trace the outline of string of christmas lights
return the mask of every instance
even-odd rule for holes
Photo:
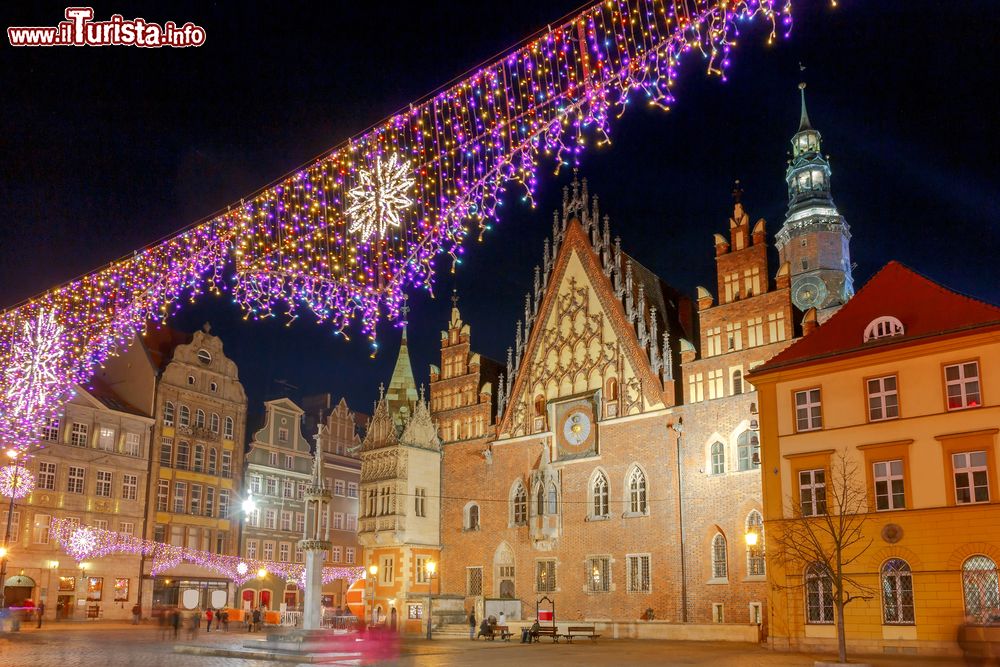
[[[300,589],[305,589],[305,564],[268,561],[216,554],[142,539],[128,534],[81,526],[76,522],[65,519],[52,518],[50,526],[50,534],[65,552],[78,562],[91,558],[97,558],[113,554],[128,554],[141,555],[152,559],[151,574],[155,576],[184,562],[193,564],[212,570],[240,586],[257,576],[262,571],[297,584]],[[348,586],[364,576],[364,568],[360,566],[323,567],[322,580],[324,584],[340,579],[346,580]]]
[[[431,288],[436,259],[446,253],[458,265],[468,233],[478,230],[479,239],[497,217],[503,195],[510,186],[523,188],[525,201],[533,203],[541,161],[553,161],[557,168],[577,163],[592,136],[606,143],[613,111],[623,112],[635,97],[666,109],[675,99],[671,91],[681,61],[691,54],[701,55],[709,72],[724,76],[740,25],[758,18],[770,24],[770,42],[778,24],[791,29],[791,0],[602,0],[435,94],[408,107],[270,187],[230,207],[225,213],[0,314],[0,396],[40,396],[29,411],[12,412],[0,404],[0,437],[22,448],[35,439],[41,426],[105,358],[131,342],[151,321],[164,322],[186,298],[228,290],[250,319],[286,314],[290,322],[306,311],[341,333],[355,320],[374,343],[375,326],[383,317],[398,320],[406,288]],[[42,389],[26,388],[24,365],[18,359],[44,356],[43,349],[64,351],[52,367],[55,380],[41,379]],[[50,319],[58,326],[33,337],[17,336],[27,323]]]

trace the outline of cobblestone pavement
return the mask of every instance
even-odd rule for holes
[[[626,640],[554,645],[548,642],[532,645],[511,643],[440,639],[430,642],[413,638],[394,645],[355,641],[346,645],[350,651],[332,658],[332,665],[381,665],[396,667],[504,667],[539,664],[549,667],[676,665],[700,665],[715,667],[808,667],[820,656],[776,653],[760,647],[736,644]],[[175,653],[173,640],[160,640],[155,627],[109,624],[53,624],[43,629],[25,628],[19,633],[0,636],[0,667],[217,667],[294,667],[295,663],[216,656]],[[207,649],[239,649],[244,640],[264,637],[240,632],[223,633],[202,631],[194,641],[182,636],[180,643]],[[866,659],[878,667],[925,665],[944,667],[963,664],[957,660],[879,657]]]

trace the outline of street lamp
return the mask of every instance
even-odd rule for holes
[[[436,567],[437,564],[432,560],[428,560],[425,566],[428,579],[428,609],[426,631],[426,640],[432,640],[432,622],[433,618],[432,611],[432,605],[433,601],[432,594],[432,582],[435,577]]]
[[[245,513],[249,514],[256,510],[257,506],[255,501],[252,496],[252,494],[248,494],[247,498],[242,502],[242,508]]]
[[[371,612],[369,618],[369,627],[374,627],[375,596],[376,577],[378,572],[378,566],[374,564],[368,567],[371,585],[370,588]]]
[[[3,550],[3,554],[0,558],[0,608],[6,607],[6,575],[8,556],[8,547],[10,543],[10,536],[15,503],[15,494],[12,488],[5,533],[2,546]],[[17,479],[20,463],[19,452],[12,448],[6,451],[6,456],[15,462],[14,478]]]
[[[758,533],[754,530],[750,530],[745,534],[745,538],[746,544],[750,547],[755,547],[758,543],[759,537]]]

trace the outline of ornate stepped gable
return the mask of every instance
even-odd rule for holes
[[[542,430],[529,423],[534,412],[534,398],[540,395],[546,400],[603,388],[605,401],[615,406],[604,416],[627,415],[674,404],[674,368],[684,324],[688,324],[688,300],[622,251],[619,238],[611,242],[608,216],[601,219],[597,197],[590,198],[586,178],[581,185],[576,181],[564,191],[563,212],[554,217],[552,242],[545,240],[542,265],[536,268],[532,293],[525,296],[524,317],[515,327],[515,345],[508,349],[506,373],[500,376],[497,393],[499,433],[515,437]]]

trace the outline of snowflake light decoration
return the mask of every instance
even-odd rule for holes
[[[236,570],[237,574],[242,577],[247,574],[248,570],[248,566],[245,562],[241,562],[237,564]]]
[[[35,480],[30,471],[19,465],[8,465],[0,469],[0,494],[17,499],[24,497],[30,493],[35,487]]]
[[[67,551],[75,557],[80,558],[90,555],[95,549],[97,545],[97,539],[94,533],[86,528],[79,528],[70,535]]]
[[[64,355],[63,340],[64,327],[56,320],[54,311],[40,310],[36,319],[25,323],[21,335],[13,347],[5,394],[5,402],[17,417],[30,416],[37,411],[46,407],[53,396],[59,392],[60,379],[59,364]]]
[[[397,154],[393,154],[386,163],[380,154],[376,156],[374,169],[360,169],[359,174],[360,184],[348,192],[351,202],[346,212],[351,222],[347,232],[352,233],[360,232],[361,241],[364,242],[377,232],[379,238],[383,238],[389,225],[401,228],[400,212],[411,206],[413,202],[408,193],[415,183],[409,161],[400,161]]]

